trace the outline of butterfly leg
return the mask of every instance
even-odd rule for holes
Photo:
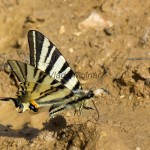
[[[49,110],[50,116],[50,118],[54,118],[56,113],[65,109],[66,107],[66,105],[56,104],[55,104],[51,106]]]

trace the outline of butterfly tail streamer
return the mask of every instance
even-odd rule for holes
[[[1,98],[0,96],[0,101],[11,101],[11,99],[14,103],[16,108],[18,107],[21,108],[22,106],[22,105],[18,99],[16,98],[9,97]]]

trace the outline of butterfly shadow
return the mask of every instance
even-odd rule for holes
[[[67,127],[67,123],[65,118],[63,116],[59,115],[55,117],[50,119],[48,122],[44,123],[43,122],[44,128],[41,130],[49,130],[51,132],[57,132]]]
[[[13,126],[11,125],[5,125],[7,126],[0,124],[0,136],[7,137],[24,138],[29,141],[30,141],[38,136],[40,132],[45,131],[53,132],[55,136],[56,135],[59,135],[63,129],[65,129],[67,126],[66,119],[60,115],[56,116],[55,118],[51,118],[48,122],[44,123],[43,122],[44,128],[40,130],[36,128],[31,127],[30,128],[29,123],[24,124],[23,127],[23,128],[16,130],[12,129]]]

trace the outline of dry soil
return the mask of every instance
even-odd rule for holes
[[[93,99],[99,112],[99,120],[95,110],[83,110],[82,114],[75,115],[73,110],[69,109],[59,114],[50,120],[47,107],[40,109],[38,113],[27,111],[23,113],[18,113],[12,102],[0,102],[0,150],[19,150],[51,150],[85,150],[150,150],[150,57],[150,0],[85,0],[41,0],[0,0],[0,97],[15,96],[17,90],[12,77],[7,69],[7,60],[10,59],[20,60],[25,62],[29,62],[29,51],[27,39],[27,32],[31,29],[35,29],[43,33],[56,45],[67,60],[74,71],[78,73],[78,77],[84,89],[95,90],[102,88],[110,92],[108,95],[104,94]],[[100,25],[90,25],[84,26],[80,25],[93,13],[101,16],[102,22],[95,22]],[[90,73],[90,77],[85,75]]]

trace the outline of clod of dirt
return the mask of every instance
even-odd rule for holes
[[[118,87],[120,88],[121,95],[125,95],[122,93],[128,93],[129,95],[132,94],[135,96],[140,97],[147,97],[148,99],[149,95],[149,81],[150,75],[149,77],[148,67],[149,69],[148,65],[141,64],[137,66],[132,66],[131,70],[126,70],[125,72],[121,73],[120,77],[115,79],[114,78],[114,82],[116,82]]]
[[[111,21],[104,19],[101,15],[96,12],[92,12],[89,17],[78,24],[78,28],[81,30],[86,30],[90,28],[93,28],[97,30],[103,30],[105,28],[112,27],[113,25]]]
[[[107,94],[108,96],[109,92],[102,88],[101,88],[99,89],[98,89],[94,91],[94,95],[97,97],[101,97],[103,94]]]

